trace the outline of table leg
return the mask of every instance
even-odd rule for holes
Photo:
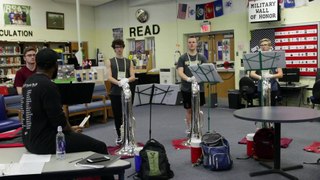
[[[298,96],[299,102],[299,108],[301,106],[301,102],[303,99],[302,100],[303,96],[302,97],[303,93],[303,90],[304,89],[300,88],[299,93],[299,98]]]
[[[273,168],[270,166],[266,164],[261,162],[260,164],[270,169],[267,170],[255,172],[250,173],[250,176],[256,176],[269,174],[276,173],[280,174],[288,178],[288,179],[297,180],[298,178],[287,173],[285,171],[303,168],[303,166],[301,165],[292,166],[283,168],[281,168],[281,148],[280,144],[281,132],[281,123],[274,123],[275,125],[274,147],[275,151],[274,152],[274,164]]]
[[[120,180],[124,180],[124,171],[123,173],[119,173],[118,175],[118,179]]]

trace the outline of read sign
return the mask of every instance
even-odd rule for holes
[[[251,1],[250,0],[248,10],[249,8],[249,14],[248,19],[249,17],[249,22],[259,22],[276,21],[278,20],[279,14],[278,8],[279,8],[278,4],[278,0],[260,0],[258,1]]]

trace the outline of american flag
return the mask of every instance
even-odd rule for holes
[[[304,26],[299,26],[287,27],[279,28],[275,29],[275,50],[285,51],[286,63],[286,67],[300,68],[300,76],[315,76],[317,71],[318,63],[318,25],[306,25]]]
[[[177,18],[180,19],[185,19],[186,17],[187,7],[188,5],[187,4],[183,4],[179,3],[178,9],[178,13]]]

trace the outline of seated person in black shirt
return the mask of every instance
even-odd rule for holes
[[[23,86],[22,90],[23,128],[23,142],[27,150],[36,154],[54,154],[56,151],[56,144],[55,140],[58,126],[62,126],[66,142],[66,152],[68,153],[72,152],[91,151],[104,154],[107,154],[107,148],[105,143],[80,133],[82,129],[78,126],[73,126],[71,127],[66,118],[61,105],[59,91],[56,85],[51,80],[57,76],[58,65],[57,62],[58,57],[56,52],[48,48],[39,51],[36,56],[37,69],[36,73],[29,77]]]

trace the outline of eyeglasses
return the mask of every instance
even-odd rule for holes
[[[37,55],[35,54],[26,54],[25,56],[29,57],[33,57]]]
[[[117,48],[124,48],[121,46],[115,46],[115,50]]]
[[[269,44],[260,44],[260,47],[265,46],[269,46]]]

